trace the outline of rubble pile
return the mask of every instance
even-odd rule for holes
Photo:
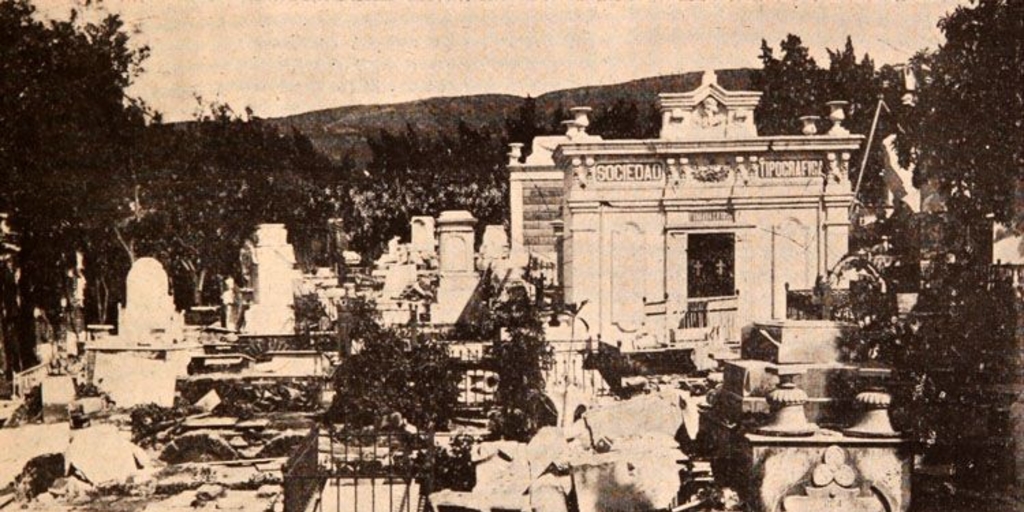
[[[504,509],[546,512],[616,510],[665,510],[678,505],[681,486],[680,473],[690,462],[676,438],[684,429],[684,410],[695,407],[688,393],[674,389],[605,404],[585,412],[579,420],[566,428],[544,427],[527,444],[507,441],[485,442],[475,446],[473,461],[476,469],[476,485],[470,493],[445,490],[430,495],[431,503],[440,511],[461,509],[482,510]]]
[[[218,395],[220,402],[211,412],[224,415],[248,418],[258,413],[283,412],[315,412],[320,405],[320,396],[323,384],[321,379],[300,377],[275,379],[243,378],[219,378],[215,376],[197,376],[193,378],[179,380],[177,386],[178,392],[187,403],[195,403],[201,400],[212,391]]]

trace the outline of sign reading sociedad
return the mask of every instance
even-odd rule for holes
[[[596,182],[607,183],[632,182],[660,182],[664,181],[665,175],[664,165],[660,163],[620,163],[615,164],[601,164],[594,167],[594,178]]]
[[[823,163],[821,160],[760,160],[758,174],[760,178],[797,178],[816,177],[822,175]]]

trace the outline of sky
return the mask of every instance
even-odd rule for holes
[[[841,48],[849,34],[859,55],[867,51],[878,64],[903,62],[921,48],[935,48],[944,40],[936,22],[960,3],[952,0],[906,1],[859,0],[835,1],[603,1],[590,3],[561,1],[435,1],[413,2],[308,0],[105,0],[99,8],[120,14],[134,34],[133,43],[150,47],[151,55],[129,93],[142,98],[172,121],[191,118],[197,107],[195,96],[228,103],[237,111],[250,106],[259,117],[274,117],[345,105],[392,103],[438,96],[492,93],[531,95],[578,86],[617,83],[639,78],[712,68],[757,67],[761,38],[776,47],[789,32],[800,36],[820,65],[828,65],[826,48]],[[35,0],[41,16],[65,18],[77,0]]]

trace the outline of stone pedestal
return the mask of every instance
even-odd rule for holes
[[[836,510],[864,512],[904,512],[909,508],[912,459],[908,441],[903,439],[868,439],[820,433],[810,437],[790,438],[749,434],[743,437],[744,466],[748,469],[738,490],[751,512],[785,511],[790,512]]]
[[[463,313],[479,282],[479,277],[475,271],[474,250],[474,227],[477,221],[469,211],[444,211],[438,219],[440,278],[437,294],[437,304],[432,310],[431,321],[435,324],[454,324]]]

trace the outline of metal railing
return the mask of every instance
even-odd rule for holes
[[[737,319],[738,304],[736,296],[723,296],[721,297],[695,298],[687,299],[686,310],[675,312],[679,320],[676,330],[676,339],[685,340],[694,337],[698,332],[703,341],[713,341],[730,342],[739,340],[739,331]]]
[[[322,490],[326,478],[321,476],[322,471],[319,465],[319,441],[320,435],[319,428],[314,426],[295,452],[287,460],[282,469],[283,477],[284,501],[284,512],[306,512]]]
[[[324,428],[315,428],[285,466],[285,512],[418,512],[424,508],[433,484],[433,463],[435,455],[435,441],[433,432],[424,433],[410,432],[398,429],[358,430],[338,429],[331,425]]]
[[[13,391],[13,395],[17,397],[23,397],[35,387],[41,385],[42,381],[48,376],[48,365],[44,364],[40,364],[14,374],[12,383]]]

